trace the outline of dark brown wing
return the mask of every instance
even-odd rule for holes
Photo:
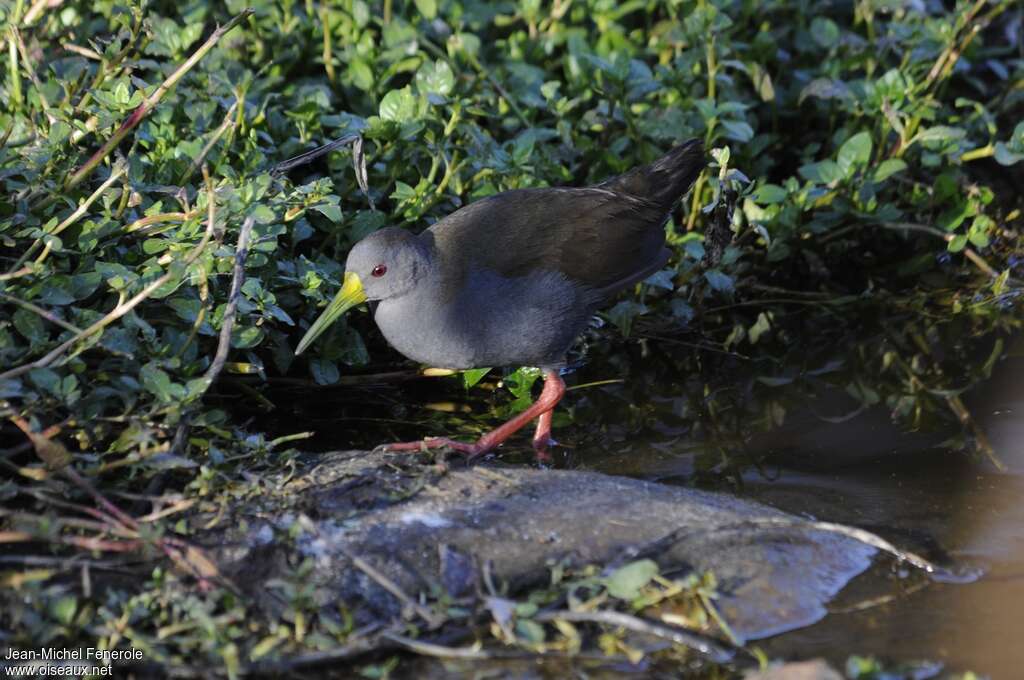
[[[663,223],[667,214],[647,203],[603,189],[538,189],[510,191],[480,200],[454,213],[431,228],[436,246],[446,259],[453,258],[511,277],[524,276],[535,270],[558,270],[570,279],[593,290],[602,290],[632,277],[658,260],[664,241]]]
[[[702,146],[695,140],[682,145],[656,161],[594,187],[525,189],[506,192],[477,201],[446,217],[428,230],[442,256],[454,270],[462,263],[472,263],[510,277],[524,276],[535,270],[556,270],[601,297],[647,276],[666,262],[663,226],[673,206],[692,183],[704,165]]]

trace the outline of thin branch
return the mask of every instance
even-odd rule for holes
[[[394,643],[382,644],[378,641],[382,636],[369,636],[365,634],[361,636],[355,635],[346,644],[326,650],[297,655],[279,660],[262,661],[245,665],[242,670],[242,675],[270,675],[277,676],[292,673],[302,668],[346,660],[372,652],[382,651],[393,647]],[[176,669],[170,669],[171,676],[192,678],[198,675],[193,668],[179,675]],[[378,624],[371,624],[375,629]],[[365,632],[371,633],[372,629]]]
[[[213,147],[229,129],[234,128],[237,124],[237,119],[234,115],[239,103],[239,99],[237,97],[228,110],[222,122],[182,176],[178,183],[183,186],[191,177],[203,164],[207,156]]]
[[[108,178],[91,194],[66,218],[53,229],[43,236],[57,236],[84,216],[94,202],[115,182],[127,172],[127,164],[122,162],[114,165]],[[36,239],[15,263],[8,273],[10,277],[27,259],[31,257],[42,242],[42,239]],[[51,242],[46,242],[44,249],[35,262],[39,264],[46,258],[51,249]]]
[[[49,124],[52,125],[57,121],[56,115],[52,114],[50,104],[46,98],[42,83],[36,73],[27,49],[19,31],[16,27],[10,26],[10,39],[15,41],[25,70],[36,89],[36,93],[42,106],[44,114]]]
[[[61,45],[65,50],[96,61],[102,61],[103,57],[102,55],[88,48],[72,43],[65,43]]]
[[[46,320],[60,326],[65,329],[75,333],[82,333],[81,329],[61,319],[50,312],[32,303],[17,298],[4,293],[0,293],[0,298],[17,305],[34,313]]]
[[[944,232],[936,228],[925,225],[903,222],[877,222],[878,225],[887,229],[894,230],[915,231],[928,234],[942,239],[948,243],[954,239],[956,235]],[[995,269],[990,266],[986,260],[970,247],[965,247],[963,250],[965,256],[969,258],[974,264],[986,274],[993,278],[999,277],[999,273]]]
[[[320,157],[342,146],[353,144],[362,137],[358,134],[349,134],[309,151],[293,157],[276,164],[270,168],[269,173],[273,176],[279,176],[284,174],[296,167],[307,164]]]
[[[734,659],[737,651],[726,646],[722,643],[707,636],[675,626],[658,622],[616,611],[585,611],[557,610],[537,614],[532,619],[543,622],[558,620],[573,622],[589,622],[615,626],[636,632],[651,635],[692,649],[717,663],[725,663]]]
[[[42,14],[44,9],[49,8],[54,8],[58,7],[62,4],[63,0],[36,0],[22,19],[22,26],[28,27],[32,25],[38,17]]]
[[[254,216],[249,216],[245,220],[241,228],[236,247],[234,269],[228,303],[224,315],[217,350],[213,361],[204,375],[207,389],[217,377],[223,368],[229,352],[231,338],[237,307],[245,277],[244,266],[247,258],[250,236],[255,220]],[[210,223],[214,223],[212,209]]]
[[[192,212],[177,212],[159,213],[143,217],[136,220],[130,224],[125,228],[124,232],[128,234],[138,232],[142,232],[147,235],[150,233],[149,228],[155,225],[170,222],[182,223],[198,214],[194,211]]]
[[[358,556],[350,553],[343,549],[346,556],[354,565],[419,616],[433,628],[437,628],[444,623],[444,619],[438,616],[428,608],[418,603],[401,589],[396,583]]]
[[[2,274],[0,274],[0,281],[8,280],[31,274],[34,272],[34,268],[30,266],[24,266],[19,269]]]
[[[482,660],[495,658],[493,654],[487,652],[476,645],[468,647],[451,647],[417,640],[396,634],[385,632],[379,636],[421,655],[439,658],[448,658]]]
[[[781,517],[762,517],[718,526],[713,529],[693,529],[688,527],[672,532],[655,543],[659,545],[676,542],[685,537],[709,531],[720,533],[724,531],[766,527],[822,531],[843,536],[867,545],[890,555],[899,561],[915,567],[930,575],[937,581],[956,583],[975,581],[978,575],[976,570],[968,569],[958,572],[940,566],[913,552],[901,549],[874,533],[852,526],[829,522]]]
[[[94,170],[147,115],[152,111],[165,95],[169,91],[217,44],[226,33],[254,13],[253,9],[247,8],[233,18],[225,25],[216,29],[207,41],[200,47],[149,96],[139,106],[121,125],[100,149],[75,172],[68,179],[64,185],[65,191],[77,185]]]

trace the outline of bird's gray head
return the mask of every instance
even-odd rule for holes
[[[380,300],[399,296],[409,292],[427,272],[430,262],[429,248],[414,235],[400,228],[385,228],[369,235],[354,245],[349,254],[346,263],[346,272],[355,274],[361,283],[367,299]]]
[[[349,253],[341,289],[311,326],[298,345],[295,354],[300,354],[340,316],[350,308],[366,300],[383,300],[400,296],[412,290],[419,280],[428,273],[431,260],[432,248],[410,233],[398,228],[387,228],[371,234],[356,244]]]

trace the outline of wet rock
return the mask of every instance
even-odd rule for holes
[[[318,603],[335,611],[341,602],[362,622],[398,617],[420,593],[455,598],[485,597],[484,573],[499,587],[507,583],[509,596],[532,584],[547,583],[552,565],[617,565],[641,556],[656,560],[663,570],[693,569],[715,573],[721,595],[718,605],[736,635],[746,639],[760,638],[814,623],[825,614],[825,603],[870,563],[874,550],[850,539],[804,526],[768,527],[751,526],[759,518],[792,517],[770,508],[724,495],[586,472],[530,469],[484,465],[453,469],[422,464],[405,455],[341,452],[324,455],[312,470],[278,484],[275,490],[228,513],[206,538],[227,575],[268,608],[287,604],[268,583],[296,578],[297,566],[305,559],[312,561],[312,572],[301,577],[303,585],[312,588]],[[410,599],[397,597],[396,588]]]

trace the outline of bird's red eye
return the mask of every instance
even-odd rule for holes
[[[371,275],[375,277],[380,277],[384,275],[387,271],[386,265],[382,264],[378,264],[371,270]]]

